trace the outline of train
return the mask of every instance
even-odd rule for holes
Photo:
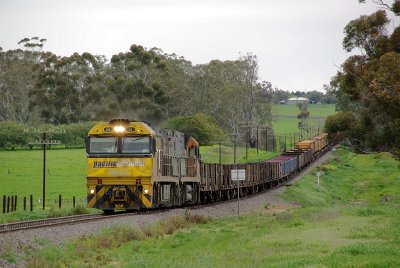
[[[205,163],[201,161],[198,142],[188,134],[174,130],[157,127],[145,122],[125,119],[114,119],[107,122],[96,123],[89,131],[86,145],[87,159],[87,207],[100,209],[107,213],[112,213],[117,210],[131,211],[165,207],[174,207],[210,203],[249,195],[272,188],[289,179],[311,163],[321,154],[328,149],[329,145],[326,132],[309,139],[301,141],[295,144],[295,149],[285,151],[275,158],[256,163],[238,164],[227,164]],[[232,170],[245,170],[246,179],[239,182],[232,180]]]

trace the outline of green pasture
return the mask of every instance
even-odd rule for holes
[[[22,198],[33,194],[34,203],[39,206],[38,199],[42,199],[43,171],[43,155],[41,150],[18,150],[14,151],[0,151],[0,157],[2,164],[0,171],[0,195],[18,195],[20,205],[22,205]],[[86,172],[85,149],[55,149],[46,151],[46,196],[47,202],[50,206],[60,193],[64,199],[72,199],[74,195],[78,201],[85,197]]]
[[[310,117],[326,117],[335,113],[335,104],[309,104],[308,106],[308,110],[310,113]],[[297,116],[299,113],[299,109],[296,105],[292,104],[276,104],[272,105],[272,114],[274,115],[278,115]]]
[[[44,250],[28,254],[28,263],[44,266],[90,267],[94,266],[113,267],[399,267],[400,237],[400,177],[399,162],[386,153],[363,155],[357,155],[344,149],[338,149],[327,163],[318,168],[323,172],[319,187],[316,183],[315,169],[301,180],[292,184],[280,196],[286,200],[286,207],[275,207],[267,202],[260,211],[253,214],[221,219],[215,219],[211,222],[205,221],[201,224],[188,225],[176,220],[172,221],[160,231],[158,226],[147,226],[143,229],[122,228],[110,229],[99,234],[69,242],[61,248],[44,243]],[[117,237],[125,242],[105,242],[105,237]],[[8,253],[8,258],[12,260],[12,253]]]
[[[272,122],[274,133],[276,135],[292,134],[296,132],[301,132],[298,128],[299,119],[296,118],[299,113],[299,108],[295,105],[283,104],[285,105],[275,104],[272,108],[273,121]],[[307,125],[313,129],[322,131],[323,130],[325,118],[328,116],[336,113],[334,104],[311,104],[307,106],[310,113],[309,117],[310,117],[307,121]]]

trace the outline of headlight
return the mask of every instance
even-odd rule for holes
[[[145,189],[144,192],[146,194],[148,194],[149,190],[147,189]]]
[[[115,132],[120,133],[121,133],[125,131],[125,127],[121,126],[115,126],[114,129]]]
[[[95,192],[94,188],[93,190],[92,188],[90,191],[91,194],[94,194]]]

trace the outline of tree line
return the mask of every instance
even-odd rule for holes
[[[270,86],[265,97],[271,102],[277,104],[287,101],[290,97],[303,97],[309,99],[310,103],[317,104],[315,103],[328,104],[335,104],[337,101],[337,97],[333,92],[329,91],[325,93],[318,91],[314,90],[310,91],[288,91],[282,90],[278,88],[273,88]],[[327,87],[325,85],[324,89]]]
[[[344,29],[343,47],[348,53],[355,50],[361,52],[351,56],[341,65],[340,69],[331,81],[329,90],[337,96],[338,100],[337,108],[342,112],[328,118],[326,122],[326,128],[333,137],[344,139],[360,152],[377,151],[390,151],[400,156],[400,27],[391,24],[387,14],[390,12],[399,17],[400,13],[400,1],[372,1],[380,7],[374,14],[362,16],[349,22]]]
[[[261,125],[270,125],[271,115],[270,103],[265,97],[272,84],[259,79],[257,57],[249,53],[231,61],[214,60],[206,64],[194,65],[185,59],[174,54],[167,54],[157,48],[147,49],[139,45],[132,45],[127,52],[123,52],[113,55],[109,61],[104,56],[85,53],[62,57],[42,50],[47,39],[32,37],[19,41],[20,49],[4,51],[0,50],[0,123],[12,121],[26,125],[51,124],[57,126],[122,117],[131,119],[144,120],[168,126],[168,120],[177,117],[188,117],[198,115],[219,127],[228,136],[232,134],[253,136],[253,128],[243,129],[243,124],[254,126]]]

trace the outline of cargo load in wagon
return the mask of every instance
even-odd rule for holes
[[[314,153],[316,149],[316,141],[314,140],[303,140],[305,141],[301,141],[297,143],[296,144],[296,149],[309,149]]]

